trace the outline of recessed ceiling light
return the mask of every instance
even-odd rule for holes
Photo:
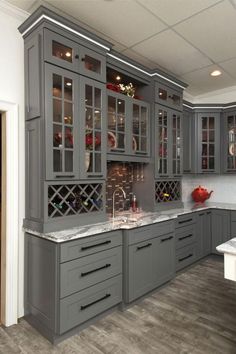
[[[210,75],[214,77],[217,76],[221,75],[223,73],[219,70],[214,70],[213,73],[212,71]]]
[[[71,53],[70,52],[66,52],[65,56],[66,54],[66,57],[71,57]]]
[[[66,82],[67,87],[68,86],[72,86],[72,83],[70,82]]]
[[[121,79],[121,78],[118,74],[116,77],[117,82],[118,81],[122,80]]]

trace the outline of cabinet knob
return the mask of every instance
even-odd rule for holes
[[[81,57],[81,61],[85,61],[85,60],[84,56],[82,59]]]
[[[77,53],[75,56],[75,59],[79,59],[79,55]]]

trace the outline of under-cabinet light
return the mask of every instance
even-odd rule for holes
[[[70,52],[66,52],[65,56],[66,54],[66,57],[71,57],[71,53]]]

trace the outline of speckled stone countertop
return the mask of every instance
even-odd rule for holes
[[[229,254],[234,255],[236,256],[236,238],[234,238],[216,247],[217,251],[221,253],[225,253]]]
[[[222,203],[209,203],[209,202],[202,205],[197,205],[192,203],[188,203],[184,204],[182,208],[165,210],[165,211],[152,212],[132,213],[125,213],[117,217],[113,220],[109,220],[105,222],[68,229],[60,231],[45,233],[45,234],[34,231],[35,230],[24,229],[24,231],[29,233],[49,240],[58,243],[60,243],[76,239],[94,235],[115,230],[124,229],[130,229],[154,223],[162,222],[168,220],[177,218],[178,216],[197,211],[209,209],[215,209],[236,210],[236,204]],[[235,255],[236,253],[236,240],[235,242]],[[217,251],[221,252],[220,250]]]

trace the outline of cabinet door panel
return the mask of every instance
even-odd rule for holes
[[[79,67],[79,71],[81,74],[92,78],[103,82],[106,82],[106,57],[93,51],[81,46],[80,49]]]
[[[231,238],[230,231],[230,212],[225,210],[213,210],[212,213],[212,253],[218,254],[217,250],[216,252],[216,247],[221,244],[227,241]]]
[[[45,66],[45,94],[47,98],[47,103],[45,107],[45,121],[46,151],[46,180],[69,178],[78,178],[79,172],[79,164],[78,160],[79,156],[79,146],[76,138],[74,137],[78,136],[79,124],[80,124],[78,114],[78,98],[76,94],[78,91],[78,77],[77,75],[63,69],[47,64]]]
[[[153,244],[153,240],[149,240],[129,247],[129,301],[134,300],[143,295],[152,289],[153,285],[153,252],[154,248]]]
[[[224,172],[228,172],[231,173],[236,171],[236,113],[235,111],[233,112],[225,113],[224,118],[224,127],[223,133],[224,135],[222,140],[223,148],[224,170]]]

